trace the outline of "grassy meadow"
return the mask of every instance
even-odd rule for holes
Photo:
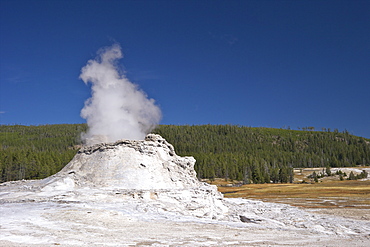
[[[316,184],[307,177],[313,170],[308,168],[301,170],[295,169],[295,183],[274,183],[237,185],[231,181],[227,181],[223,179],[217,179],[208,182],[218,186],[218,190],[228,198],[233,198],[237,197],[249,199],[256,199],[268,202],[286,203],[295,206],[310,208],[347,208],[370,209],[370,179],[354,180],[346,180],[340,181],[338,176],[333,176],[322,178]],[[302,180],[308,181],[302,184]]]

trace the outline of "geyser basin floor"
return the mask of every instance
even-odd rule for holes
[[[1,211],[0,246],[49,246],[53,245],[66,246],[207,246],[369,246],[370,242],[368,238],[355,233],[343,236],[321,232],[311,232],[313,230],[284,227],[268,227],[252,224],[212,220],[208,219],[182,216],[168,212],[158,214],[151,212],[145,213],[136,211],[135,204],[115,203],[106,204],[92,203],[73,203],[63,204],[46,202],[48,203],[5,203],[0,206]],[[298,211],[295,219],[303,222],[307,219],[301,217]],[[334,217],[330,224],[337,224]]]
[[[311,213],[286,204],[265,203],[257,200],[233,199],[226,199],[218,192],[216,187],[198,181],[194,169],[195,158],[177,156],[172,146],[158,135],[148,135],[145,141],[119,141],[115,143],[104,143],[81,149],[69,164],[58,173],[43,180],[9,182],[0,185],[0,246],[49,246],[53,245],[72,246],[262,246],[370,246],[370,222]]]

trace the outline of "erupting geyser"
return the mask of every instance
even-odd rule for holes
[[[124,74],[120,73],[117,64],[118,60],[123,57],[120,46],[117,44],[104,48],[98,51],[98,57],[94,60],[89,60],[86,66],[82,68],[80,77],[86,84],[91,83],[92,96],[85,102],[85,106],[81,111],[81,117],[87,120],[88,130],[82,137],[88,145],[104,142],[113,142],[121,139],[142,140],[159,122],[161,118],[161,112],[153,99],[149,99],[146,94],[126,78]]]

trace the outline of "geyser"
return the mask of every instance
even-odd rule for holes
[[[103,142],[113,142],[122,139],[136,140],[138,139],[142,140],[159,122],[161,118],[161,112],[153,99],[149,99],[145,93],[136,85],[128,80],[125,75],[120,72],[117,66],[117,61],[123,57],[120,46],[117,44],[99,50],[97,59],[89,60],[86,66],[82,68],[80,77],[86,84],[91,83],[91,91],[92,97],[86,100],[84,108],[81,111],[81,117],[87,120],[88,128],[88,132],[83,134],[83,138],[87,145],[90,145]]]

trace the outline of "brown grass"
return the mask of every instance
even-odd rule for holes
[[[228,183],[223,180],[215,180],[212,184],[218,185],[219,191],[223,193],[225,197],[240,197],[250,199],[257,199],[270,202],[286,203],[291,205],[310,208],[349,208],[370,209],[370,180],[364,181],[351,181],[347,180],[341,181],[335,180],[337,181],[330,180],[322,182],[310,184],[304,184],[300,183],[292,184],[252,184],[236,187],[224,186]]]

